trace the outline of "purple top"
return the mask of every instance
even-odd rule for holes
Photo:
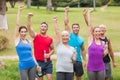
[[[94,39],[92,43],[89,47],[88,50],[88,59],[87,70],[90,71],[101,71],[105,69],[105,66],[103,60],[104,46],[103,46],[101,41],[101,45],[98,45],[94,42],[96,41]]]

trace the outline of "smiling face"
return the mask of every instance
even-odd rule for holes
[[[44,35],[45,35],[48,29],[48,25],[44,22],[42,23],[41,24],[40,29],[40,33]]]
[[[100,37],[100,28],[99,27],[95,27],[93,30],[93,34],[94,38],[99,39]]]
[[[69,33],[67,31],[63,31],[61,35],[62,39],[62,40],[63,45],[64,43],[68,43],[69,37]]]
[[[26,39],[27,28],[23,26],[24,27],[20,27],[19,30],[20,38],[22,39]]]
[[[106,31],[106,27],[107,26],[103,25],[98,26],[100,27],[100,32],[101,36],[105,36],[104,35]]]
[[[79,34],[80,27],[79,24],[73,24],[72,27],[73,33],[77,35]]]

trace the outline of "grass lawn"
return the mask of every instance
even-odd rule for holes
[[[18,65],[18,61],[16,60],[4,60],[4,61],[6,65],[6,69],[0,69],[0,80],[19,80],[18,67],[17,69]],[[113,69],[113,66],[112,69],[112,73],[113,77],[109,80],[120,80],[120,75],[119,77],[120,73],[120,64],[117,64],[117,67]],[[56,60],[53,60],[53,68],[54,66],[53,71],[53,80],[56,80],[56,71],[55,66]],[[84,75],[82,77],[83,80],[88,80],[87,76],[86,72],[87,73],[86,69],[84,67]],[[114,57],[116,58],[116,62],[119,63],[120,59],[119,57]],[[47,80],[45,77],[44,80]]]
[[[120,11],[120,7],[109,7],[103,12],[99,9],[101,8],[96,8],[96,11],[93,12],[91,16],[92,16],[92,22],[93,26],[100,25],[98,24],[103,24],[107,25],[107,31],[106,35],[110,38],[112,43],[113,49],[115,52],[119,52],[120,50],[120,45],[119,47],[120,41],[119,43],[120,39],[119,37],[120,31],[120,15],[119,17]],[[49,26],[49,30],[48,30],[47,34],[53,37],[54,40],[54,35],[55,35],[54,31],[53,20],[53,16],[57,16],[58,18],[58,23],[61,30],[64,30],[64,25],[63,21],[64,17],[64,8],[58,8],[56,12],[46,12],[45,7],[41,7],[40,9],[35,8],[37,7],[32,7],[29,9],[25,7],[26,8],[22,11],[21,20],[21,25],[26,25],[27,13],[31,12],[35,15],[32,18],[32,26],[34,30],[35,31],[39,33],[39,26],[41,22],[45,21],[47,22]],[[0,51],[0,55],[4,55],[7,54],[12,55],[10,54],[15,54],[14,41],[14,32],[16,19],[17,11],[17,6],[14,8],[10,8],[9,6],[7,13],[8,22],[9,30],[5,31],[0,31],[0,35],[2,35],[6,36],[9,40],[8,50]],[[70,26],[73,23],[79,23],[81,28],[79,33],[85,40],[85,46],[87,50],[87,28],[83,18],[82,12],[83,8],[70,8],[69,12],[69,16]]]
[[[93,26],[100,25],[98,24],[103,24],[107,25],[107,31],[106,35],[110,38],[112,43],[113,49],[116,52],[120,52],[120,35],[119,37],[120,31],[120,7],[109,7],[103,12],[99,9],[101,8],[96,8],[96,9],[91,16],[92,16],[92,22]],[[21,20],[21,25],[26,25],[27,13],[31,12],[35,15],[32,18],[32,26],[34,30],[35,31],[39,33],[39,26],[41,22],[46,21],[48,23],[49,27],[48,33],[47,34],[53,37],[53,40],[55,35],[54,31],[53,20],[53,16],[57,16],[58,18],[58,23],[61,30],[64,30],[64,25],[63,21],[64,17],[64,8],[58,8],[56,12],[46,12],[45,7],[40,7],[42,8],[38,9],[37,8],[32,6],[30,9],[26,8],[22,11]],[[14,32],[16,19],[17,11],[17,6],[14,8],[13,9],[8,6],[9,7],[7,13],[8,22],[9,30],[5,31],[0,31],[0,35],[2,35],[6,36],[9,40],[9,42],[8,49],[1,51],[0,50],[0,55],[16,55],[14,44]],[[79,35],[80,34],[85,40],[85,46],[87,51],[87,28],[83,18],[82,13],[83,8],[70,8],[69,15],[70,26],[73,23],[79,23],[81,27]],[[7,65],[6,69],[4,70],[0,70],[0,80],[19,80],[17,66],[18,61],[13,61],[5,60],[5,62]],[[120,71],[120,63],[119,65],[120,58],[118,57],[116,57],[116,59],[118,66],[113,71],[113,79],[110,80],[120,80],[120,75],[119,77]],[[85,70],[85,75],[83,76],[83,80],[87,80],[87,77],[86,72]],[[54,75],[54,80],[55,80],[55,60],[54,63],[54,71],[53,69]],[[29,36],[28,37],[31,39]]]

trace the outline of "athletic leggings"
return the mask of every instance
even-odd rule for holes
[[[20,80],[35,80],[36,68],[36,66],[34,67],[23,70],[20,70]]]
[[[55,80],[73,80],[73,73],[71,72],[72,73],[66,72],[59,72],[55,73],[57,74],[56,78],[58,79]]]
[[[88,76],[88,79],[91,80],[105,80],[105,71],[89,71],[87,72]]]

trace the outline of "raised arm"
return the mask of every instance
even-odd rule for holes
[[[70,33],[69,19],[68,16],[69,7],[66,7],[65,10],[64,20],[65,30],[69,32]]]
[[[88,34],[92,34],[92,29],[93,29],[91,24],[91,18],[90,15],[93,10],[91,9],[88,10],[88,12],[87,11],[86,9],[83,9],[83,16],[84,16],[84,19],[88,28]],[[87,14],[88,13],[88,14]]]
[[[93,10],[92,9],[89,9],[87,13],[87,10],[85,9],[83,10],[83,14],[85,21],[87,25],[87,28],[88,28],[88,44],[91,43],[92,40],[93,39],[93,28],[91,24],[91,19],[90,19],[91,18],[90,15]],[[88,14],[87,14],[88,13]]]
[[[19,6],[18,9],[17,17],[16,24],[15,34],[15,38],[16,40],[19,36],[19,31],[20,23],[20,19],[21,11],[23,10],[23,6]]]
[[[35,33],[31,27],[31,17],[34,15],[32,13],[28,13],[27,22],[27,26],[29,33],[32,38],[35,38],[36,33]]]
[[[110,54],[111,60],[112,58],[112,63],[113,67],[116,67],[115,59],[114,58],[114,54],[111,43],[110,39],[108,37],[108,50]]]
[[[54,22],[54,26],[56,37],[55,36],[56,44],[57,46],[60,42],[60,32],[58,27],[57,18],[58,17],[55,17],[53,18]]]

